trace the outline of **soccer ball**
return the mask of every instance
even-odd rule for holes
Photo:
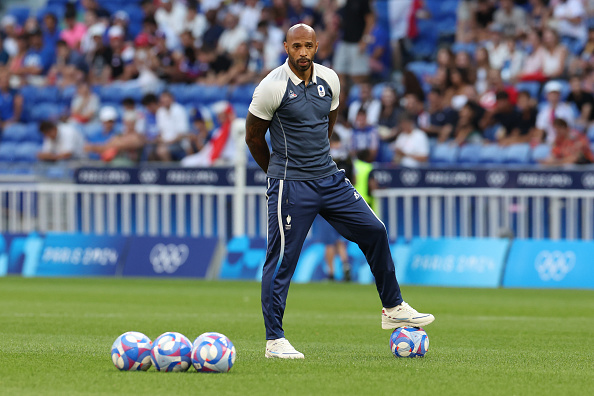
[[[111,354],[112,360],[116,368],[123,371],[133,371],[138,370],[147,371],[151,366],[151,359],[150,355],[151,347],[151,341],[144,333],[130,331],[123,334],[118,337],[113,344],[111,350]]]
[[[236,351],[234,345],[225,335],[214,332],[208,332],[197,337],[193,344],[192,355],[191,353],[192,363],[198,372],[228,372],[234,364],[236,357]]]
[[[395,357],[422,357],[427,353],[429,346],[429,339],[426,333],[422,328],[408,327],[402,327],[394,330],[390,337],[390,348]]]
[[[187,337],[177,332],[166,332],[158,337],[153,343],[151,351],[151,359],[157,370],[164,372],[176,371],[185,371],[190,367],[191,361],[191,356],[192,345]]]

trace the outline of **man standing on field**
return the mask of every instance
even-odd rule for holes
[[[427,325],[434,320],[433,315],[419,313],[403,301],[396,277],[385,227],[336,165],[329,154],[329,141],[336,119],[339,102],[340,84],[336,73],[327,67],[312,62],[318,47],[315,31],[307,25],[297,24],[288,30],[284,44],[288,57],[286,63],[270,72],[255,90],[246,121],[246,142],[255,160],[267,174],[268,224],[268,244],[262,279],[262,307],[266,331],[266,357],[297,359],[305,358],[284,337],[282,323],[290,281],[295,269],[306,236],[316,215],[320,214],[344,237],[358,244],[370,265],[383,306],[382,315],[382,328],[389,329],[406,326],[418,327]],[[271,154],[264,136],[269,129],[273,149]]]

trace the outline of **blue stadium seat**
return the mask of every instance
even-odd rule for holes
[[[27,125],[19,123],[14,123],[16,124],[11,124],[6,127],[2,132],[2,144],[8,142],[12,142],[17,143],[25,140],[27,132]]]
[[[437,50],[437,45],[436,41],[432,40],[418,40],[413,43],[412,54],[414,59],[419,60],[423,60],[432,59]]]
[[[462,52],[466,52],[472,55],[474,54],[478,46],[474,43],[467,43],[457,42],[453,44],[451,48],[454,53]]]
[[[416,62],[411,62],[407,64],[406,68],[410,71],[415,74],[420,81],[424,81],[426,76],[432,76],[436,73],[437,69],[437,65],[433,62],[415,61]]]
[[[29,117],[31,121],[36,122],[40,122],[46,120],[57,120],[62,114],[64,108],[60,105],[56,103],[38,103],[34,108],[30,110]]]
[[[44,16],[49,13],[53,14],[60,20],[62,19],[65,12],[65,2],[62,4],[55,2],[50,1],[47,6],[43,7],[38,10],[36,14],[36,17],[40,22]]]
[[[0,145],[0,161],[5,162],[10,162],[15,160],[15,154],[16,148],[19,144],[12,142],[2,142]]]
[[[541,144],[537,146],[532,150],[531,161],[533,163],[537,163],[542,160],[547,159],[550,155],[551,149],[550,145],[546,144]]]
[[[240,103],[232,103],[233,108],[236,116],[240,118],[246,118],[248,113],[249,105],[250,104]]]
[[[453,164],[457,163],[459,147],[449,143],[439,143],[432,149],[430,157],[430,162],[436,164]]]
[[[347,100],[347,104],[349,105],[353,102],[359,98],[360,92],[360,87],[357,83],[356,85],[354,85],[350,88]]]
[[[232,90],[230,94],[230,101],[234,103],[245,103],[250,104],[256,85],[247,84],[245,85],[239,86]]]
[[[37,154],[41,148],[39,144],[33,143],[21,143],[16,147],[15,152],[15,160],[23,162],[33,162],[37,161]]]
[[[374,85],[372,89],[372,96],[377,99],[381,99],[381,96],[383,91],[386,86],[390,86],[392,84],[386,83],[379,83],[375,85]]]
[[[45,87],[36,87],[35,99],[35,103],[50,102],[57,102],[59,98],[59,91],[57,87],[53,86],[49,86]]]
[[[504,162],[510,164],[526,164],[530,163],[531,148],[528,143],[523,143],[521,144],[515,144],[510,146],[505,149],[505,157]]]
[[[120,90],[121,99],[130,98],[134,99],[135,102],[140,103],[141,100],[145,93],[144,93],[142,89],[126,87],[121,87]]]
[[[476,164],[480,162],[480,155],[479,155],[481,148],[481,144],[468,144],[461,147],[459,152],[458,163],[463,164]]]
[[[441,36],[442,35],[455,34],[456,28],[456,19],[455,15],[453,16],[442,17],[438,20],[433,22],[436,24],[433,28],[438,30]]]
[[[503,163],[505,159],[505,149],[501,147],[496,144],[491,144],[482,146],[480,151],[479,158],[479,163]]]
[[[375,162],[382,163],[392,163],[392,162],[394,158],[394,150],[393,152],[391,143],[388,143],[384,141],[380,141],[377,156]]]
[[[99,122],[93,122],[91,123],[85,124],[80,127],[81,131],[86,141],[93,141],[97,139],[97,137],[101,135],[103,130],[102,128],[102,124]]]
[[[539,94],[541,89],[541,85],[539,82],[533,81],[525,81],[521,82],[518,82],[515,86],[515,87],[518,92],[523,91],[527,91],[530,95],[531,97],[536,99],[539,98]]]
[[[77,89],[75,85],[70,85],[60,90],[59,94],[60,102],[64,105],[70,107],[72,100],[76,93]]]
[[[26,125],[26,130],[25,141],[35,143],[42,143],[43,139],[43,137],[39,129],[39,124],[37,123],[30,123]]]
[[[114,84],[109,84],[111,85],[106,85],[99,87],[99,95],[102,102],[111,102],[120,103],[123,98],[122,95],[122,89],[118,86]]]
[[[458,0],[443,0],[441,1],[440,2],[440,17],[448,16],[453,17],[457,16],[456,15],[458,4]]]
[[[216,86],[193,84],[195,85],[189,85],[186,90],[186,94],[190,97],[192,102],[196,104],[210,104],[219,101],[228,99],[228,91],[227,87],[222,87]],[[243,98],[243,100],[251,101],[251,93],[249,95],[249,99]],[[253,90],[251,91],[253,94]]]
[[[587,130],[587,136],[590,142],[594,142],[594,125],[591,125]]]
[[[171,93],[177,102],[184,103],[185,105],[185,96],[186,84],[169,84],[166,90]]]

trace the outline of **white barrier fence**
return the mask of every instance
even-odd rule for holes
[[[246,187],[240,200],[244,202],[245,218],[243,225],[234,215],[234,199],[237,195],[235,187],[197,186],[155,186],[121,185],[116,186],[36,183],[32,184],[0,184],[0,232],[20,233],[39,232],[78,232],[102,235],[138,235],[215,236],[227,238],[233,234],[266,235],[266,203],[263,187]],[[241,227],[234,228],[238,221]]]
[[[594,192],[585,190],[535,189],[468,189],[413,188],[409,189],[388,189],[375,191],[377,210],[385,223],[391,238],[403,237],[410,240],[413,236],[428,237],[498,237],[511,234],[520,238],[543,239],[592,239],[594,234]]]
[[[42,183],[18,184],[0,184],[0,232],[20,233],[39,232],[76,232],[111,235],[216,236],[226,239],[233,235],[266,236],[267,220],[266,203],[263,187],[247,187],[239,194],[235,187],[197,186],[157,186],[123,185],[116,186]],[[377,212],[386,224],[390,238],[435,237],[497,237],[511,233],[520,238],[594,239],[594,191],[579,190],[491,189],[431,189],[415,188],[375,190]],[[245,215],[243,222],[238,216]]]

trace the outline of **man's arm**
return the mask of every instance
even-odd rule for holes
[[[245,140],[252,155],[258,164],[264,172],[267,172],[270,159],[270,152],[267,143],[265,139],[265,135],[271,122],[270,120],[264,120],[255,116],[249,111],[246,120],[246,135]],[[336,116],[334,116],[334,121],[336,120]]]
[[[338,108],[329,113],[328,132],[328,138],[330,139],[331,136],[333,132],[333,128],[337,119],[338,113]]]

